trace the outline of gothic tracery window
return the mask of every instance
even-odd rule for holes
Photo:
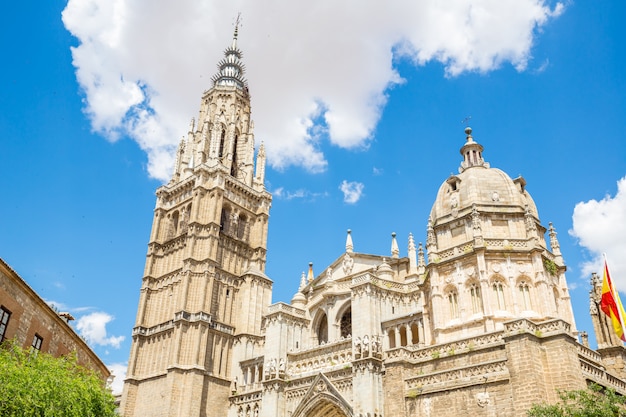
[[[458,295],[457,291],[455,289],[449,291],[447,297],[449,305],[450,320],[451,319],[455,319],[459,317]]]
[[[505,302],[504,295],[503,286],[502,282],[498,281],[496,281],[492,284],[492,288],[495,296],[496,304],[496,306],[498,310],[505,310]]]
[[[234,139],[232,155],[231,174],[231,176],[236,177],[237,177],[238,173],[238,157],[237,153],[238,139],[238,135],[235,135]]]
[[[472,310],[473,314],[477,314],[482,312],[483,308],[480,286],[476,283],[472,283],[470,287],[470,294],[472,305]]]
[[[218,158],[222,158],[223,156],[224,148],[225,144],[225,140],[226,130],[223,128],[221,132],[221,134],[218,152]]]
[[[524,310],[530,310],[531,308],[531,303],[529,286],[527,282],[525,281],[521,281],[518,286],[519,292],[520,290],[521,300],[521,306],[522,306]]]
[[[328,340],[328,320],[326,314],[323,314],[319,322],[317,330],[318,342],[319,344],[326,343]]]

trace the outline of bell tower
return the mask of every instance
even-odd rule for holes
[[[238,30],[236,26],[231,46],[226,49],[213,78],[213,86],[202,95],[197,122],[192,119],[187,137],[182,139],[178,148],[172,179],[156,191],[157,198],[132,343],[121,408],[124,416],[217,416],[228,407],[229,389],[233,380],[234,348],[241,338],[261,339],[261,318],[271,301],[272,282],[265,274],[267,232],[271,195],[264,187],[265,155],[263,144],[259,148],[255,168],[253,123],[251,119],[250,95],[244,73],[242,54],[237,45]]]

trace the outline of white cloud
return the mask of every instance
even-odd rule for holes
[[[578,239],[580,245],[590,252],[592,259],[581,266],[583,277],[588,279],[593,271],[601,275],[603,270],[603,260],[602,253],[606,254],[613,282],[620,291],[626,292],[626,240],[626,176],[617,182],[617,191],[615,196],[606,195],[601,201],[592,200],[585,202],[580,202],[575,206],[573,216],[573,227],[569,233]]]
[[[308,199],[312,201],[318,197],[326,197],[328,193],[318,193],[312,192],[308,190],[303,189],[299,189],[295,191],[289,191],[284,189],[284,187],[280,187],[273,190],[272,194],[274,198],[286,200],[299,199]]]
[[[62,21],[80,43],[71,51],[78,81],[85,95],[86,110],[94,130],[113,140],[128,134],[149,156],[149,174],[164,181],[170,176],[175,146],[185,133],[190,118],[196,116],[200,93],[211,86],[210,79],[233,30],[232,21],[240,10],[244,17],[239,43],[244,52],[252,96],[256,138],[265,142],[269,163],[276,169],[297,164],[313,172],[323,171],[327,163],[319,145],[319,128],[322,124],[331,144],[345,148],[366,147],[386,103],[386,90],[403,81],[393,68],[393,55],[409,57],[417,66],[435,60],[444,63],[448,77],[467,71],[489,72],[508,62],[519,70],[525,69],[530,59],[534,37],[547,22],[562,13],[564,5],[546,0],[477,0],[469,3],[463,0],[407,2],[403,0],[376,2],[319,0],[315,2],[234,0],[230,2],[185,0],[69,0]]]
[[[77,321],[76,327],[80,335],[86,339],[88,343],[98,345],[107,346],[111,346],[118,349],[125,338],[124,336],[108,336],[107,334],[106,325],[114,319],[114,317],[104,312],[94,312],[80,317]]]
[[[122,393],[124,380],[126,378],[127,368],[127,364],[118,363],[108,364],[107,367],[111,373],[114,378],[110,386],[111,390],[114,395]]]
[[[344,194],[344,202],[350,204],[354,204],[359,201],[363,194],[364,184],[359,182],[348,182],[347,180],[343,180],[339,188]]]

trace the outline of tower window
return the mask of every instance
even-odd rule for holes
[[[448,297],[449,307],[450,317],[451,319],[455,319],[459,317],[458,298],[458,293],[455,291],[457,290],[453,290],[448,293],[447,299]]]
[[[229,218],[229,214],[227,210],[223,209],[222,208],[220,223],[220,231],[224,231],[226,230],[227,224]]]
[[[232,155],[231,174],[231,176],[236,177],[237,177],[238,173],[238,156],[237,151],[238,141],[238,137],[239,136],[235,135],[234,139]]]
[[[171,228],[170,233],[171,237],[175,236],[177,234],[178,230],[179,215],[178,211],[175,211],[172,215]]]
[[[475,314],[481,313],[483,309],[481,294],[479,285],[474,283],[470,287],[470,293],[472,304],[472,312]]]
[[[225,144],[225,137],[226,133],[225,129],[222,129],[221,134],[220,140],[218,153],[218,157],[221,158],[223,157],[224,148]]]
[[[497,307],[500,311],[505,309],[505,302],[504,295],[503,286],[501,282],[498,281],[493,283],[492,287],[497,303]]]
[[[530,310],[531,308],[531,303],[529,287],[526,281],[521,281],[518,287],[520,292],[520,293],[522,301],[522,305],[524,310]]]
[[[244,215],[239,218],[236,234],[237,232],[237,237],[240,239],[244,239],[247,225],[247,219]]]

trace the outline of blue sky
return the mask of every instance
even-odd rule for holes
[[[351,228],[356,252],[390,254],[391,232],[397,232],[402,257],[406,255],[408,234],[423,242],[428,216],[439,186],[460,165],[465,126],[461,121],[469,115],[475,140],[484,146],[484,159],[514,177],[524,175],[544,225],[554,223],[568,269],[567,275],[579,330],[593,331],[588,316],[588,273],[598,270],[599,255],[606,251],[615,283],[626,291],[626,119],[626,31],[623,27],[624,2],[543,2],[534,0],[489,2],[425,2],[410,6],[400,1],[344,4],[266,1],[196,2],[74,0],[26,1],[7,4],[0,27],[3,58],[0,104],[0,173],[3,183],[0,211],[0,256],[44,298],[77,317],[74,326],[115,373],[122,375],[128,356],[155,200],[154,191],[169,175],[173,148],[185,133],[225,47],[231,43],[234,17],[242,10],[243,20],[239,38],[250,86],[257,144],[265,142],[270,159],[265,183],[274,196],[269,229],[267,274],[274,280],[274,301],[289,301],[297,289],[300,275],[311,261],[317,274],[344,252],[346,230]]]

